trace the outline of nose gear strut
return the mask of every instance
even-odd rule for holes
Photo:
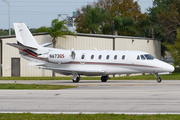
[[[157,82],[160,83],[161,83],[162,79],[161,78],[158,74],[159,73],[154,73],[154,76],[157,77]]]

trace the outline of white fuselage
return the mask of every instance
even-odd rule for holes
[[[109,75],[120,74],[143,73],[154,73],[155,76],[158,77],[157,82],[160,83],[162,79],[157,74],[168,74],[174,71],[174,67],[171,65],[157,59],[148,53],[139,51],[115,51],[81,50],[66,50],[50,48],[46,48],[45,46],[50,45],[49,43],[41,45],[39,45],[32,35],[27,27],[24,23],[14,23],[15,32],[16,34],[17,44],[13,43],[6,43],[9,45],[19,49],[21,56],[29,61],[28,65],[32,65],[43,66],[43,69],[53,70],[54,72],[63,74],[68,75],[73,75],[72,79],[74,83],[75,82],[79,82],[80,78],[80,75],[95,76],[99,75],[102,76],[101,79],[102,82],[106,82],[109,78],[108,74]]]
[[[57,54],[61,54],[62,58],[59,57],[49,58],[49,62],[43,66],[48,67],[58,68],[67,69],[74,71],[72,70],[81,70],[85,72],[78,72],[78,74],[85,75],[102,75],[121,74],[142,73],[158,73],[173,72],[175,68],[171,65],[157,59],[156,58],[152,59],[147,59],[144,55],[149,55],[148,53],[139,51],[103,51],[83,50],[78,50],[74,51],[75,53],[75,57],[73,60],[68,53],[72,52],[69,50],[56,50],[52,53]],[[103,73],[95,72],[89,72],[88,74],[88,71],[104,71]],[[140,58],[142,54],[145,58],[145,59]],[[59,73],[63,73],[63,71],[59,71]],[[65,55],[63,52],[60,51],[65,51]],[[138,57],[139,55],[139,59],[137,59]],[[47,56],[50,57],[50,55]]]

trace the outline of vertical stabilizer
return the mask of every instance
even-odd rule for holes
[[[31,33],[27,27],[24,23],[14,23],[15,32],[17,41],[21,44],[27,46],[35,48],[39,48],[40,46],[39,45]]]

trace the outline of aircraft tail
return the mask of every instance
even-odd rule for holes
[[[17,41],[18,44],[21,45],[26,46],[32,48],[38,49],[40,47],[39,45],[29,30],[26,25],[27,24],[21,23],[14,23],[14,27]]]

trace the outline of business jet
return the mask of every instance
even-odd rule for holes
[[[150,73],[154,74],[157,78],[157,82],[160,83],[161,79],[159,75],[164,74],[169,74],[174,71],[174,67],[171,65],[157,59],[150,54],[146,52],[138,51],[122,51],[90,50],[67,50],[51,48],[46,47],[52,43],[47,43],[40,46],[32,35],[27,27],[24,23],[14,23],[15,32],[17,41],[17,43],[6,43],[9,45],[19,49],[19,54],[20,52],[21,57],[29,61],[29,65],[42,66],[43,69],[52,70],[56,73],[67,75],[72,75],[72,81],[75,83],[79,82],[81,78],[81,75],[90,76],[101,76],[101,82],[105,82],[109,79],[109,75],[122,74],[145,73]]]

